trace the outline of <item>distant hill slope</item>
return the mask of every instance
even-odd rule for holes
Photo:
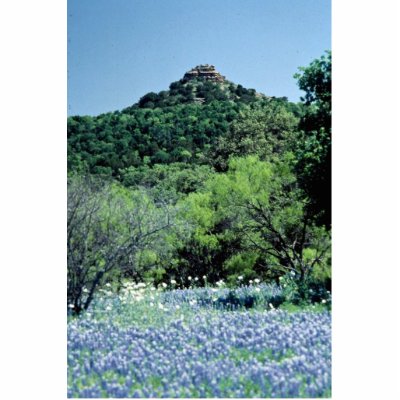
[[[179,81],[171,83],[168,91],[162,91],[158,93],[151,92],[142,97],[138,103],[124,111],[128,112],[133,108],[152,108],[172,106],[179,104],[196,103],[207,104],[213,101],[232,101],[237,102],[250,103],[259,98],[267,99],[266,96],[258,93],[253,89],[247,89],[242,86],[226,80],[220,73],[216,71],[214,66],[210,66],[207,64],[197,66],[185,73],[184,77]]]
[[[278,99],[260,94],[253,89],[248,89],[227,80],[210,65],[200,65],[187,72],[180,81],[171,83],[168,90],[157,93],[150,92],[142,97],[138,103],[119,111],[99,115],[95,117],[85,116],[73,116],[68,118],[68,170],[111,175],[118,177],[121,169],[148,165],[181,162],[197,164],[209,164],[209,152],[218,138],[227,134],[233,121],[235,121],[243,110],[257,106],[267,108],[282,103],[285,108],[296,110],[296,106],[283,98]]]

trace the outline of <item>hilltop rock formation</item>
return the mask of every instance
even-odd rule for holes
[[[199,65],[193,68],[189,71],[184,74],[183,81],[186,82],[194,79],[201,78],[207,80],[209,80],[215,82],[223,82],[225,81],[225,77],[220,74],[215,68],[213,65],[203,64],[205,65]]]

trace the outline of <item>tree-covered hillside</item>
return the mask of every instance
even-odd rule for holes
[[[294,129],[294,119],[303,113],[302,107],[288,102],[284,99],[275,99],[259,94],[253,89],[247,89],[228,81],[216,82],[200,77],[188,80],[183,79],[170,85],[169,90],[158,93],[147,93],[135,104],[122,110],[93,117],[87,116],[73,116],[68,119],[68,170],[110,175],[119,178],[121,169],[149,165],[182,162],[194,164],[213,164],[216,142],[221,138],[228,137],[237,130],[237,123],[245,124],[252,116],[252,111],[272,115],[276,114],[276,124],[285,131]],[[279,140],[277,127],[270,126],[270,131],[260,132],[272,140]],[[270,117],[269,125],[274,124]]]
[[[329,52],[300,71],[295,77],[305,96],[301,103],[294,104],[285,99],[267,96],[228,81],[210,65],[197,66],[163,92],[145,94],[138,102],[120,111],[93,116],[73,116],[68,118],[68,169],[69,173],[68,208],[68,300],[77,312],[87,307],[94,293],[108,282],[117,284],[126,278],[158,284],[171,279],[182,287],[195,278],[200,282],[216,283],[222,280],[233,286],[237,279],[275,281],[283,280],[291,290],[291,298],[298,302],[316,302],[330,286],[330,267],[331,57]]]

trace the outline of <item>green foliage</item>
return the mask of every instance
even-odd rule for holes
[[[87,309],[96,291],[107,282],[117,281],[126,276],[137,279],[143,276],[144,271],[158,267],[161,259],[166,262],[172,258],[172,242],[180,242],[176,238],[184,234],[185,227],[180,224],[176,216],[176,208],[169,205],[155,202],[149,194],[142,190],[130,190],[115,182],[96,178],[71,175],[69,179],[68,190],[67,249],[68,261],[68,304],[73,304],[75,312],[79,313],[83,309]]]
[[[158,94],[151,92],[142,97],[137,104],[127,109],[130,111],[136,107],[143,108],[162,108],[174,106],[178,104],[186,104],[195,102],[203,104],[208,104],[214,101],[234,101],[240,103],[249,103],[256,100],[256,91],[253,89],[247,89],[240,85],[236,85],[228,81],[222,82],[214,82],[200,78],[196,78],[189,81],[182,80],[171,83],[168,91],[163,91]]]
[[[246,281],[253,278],[257,278],[257,274],[254,271],[254,267],[259,257],[258,253],[247,251],[240,252],[242,253],[235,254],[224,263],[224,270],[226,271],[227,275],[228,284],[236,285],[240,276]]]
[[[314,271],[311,273],[306,280],[300,280],[298,275],[291,273],[284,275],[279,278],[279,283],[283,289],[283,292],[286,302],[291,304],[303,306],[307,304],[322,303],[326,307],[330,307],[331,303],[330,286],[330,274],[328,279],[326,275],[316,278]],[[315,268],[318,269],[319,265]]]
[[[107,174],[118,177],[120,169],[131,167],[138,167],[144,164],[187,162],[196,164],[204,163],[206,150],[213,144],[218,137],[226,133],[230,123],[237,115],[241,105],[226,101],[214,102],[202,105],[197,103],[183,104],[161,108],[148,109],[134,108],[125,111],[105,114],[95,117],[82,117],[76,116],[68,118],[68,170],[73,171],[84,171],[97,174]]]
[[[150,164],[179,162],[202,163],[207,161],[205,157],[207,150],[219,136],[224,135],[242,107],[246,103],[260,101],[253,90],[243,89],[240,95],[236,93],[236,85],[228,83],[216,83],[199,80],[185,83],[181,81],[171,84],[169,91],[163,91],[158,94],[151,92],[142,97],[138,103],[119,112],[103,114],[96,117],[84,116],[76,116],[68,118],[68,170],[73,171],[118,176],[118,169],[142,166],[148,156]],[[242,96],[246,96],[242,102]]]
[[[331,223],[331,52],[327,52],[326,56],[314,61],[307,67],[300,68],[301,73],[294,75],[298,80],[299,87],[306,92],[305,101],[305,113],[300,122],[298,139],[295,148],[296,159],[295,168],[301,186],[311,201],[309,207],[310,212],[316,216],[318,222],[329,228]]]
[[[173,163],[171,164],[154,164],[153,166],[145,165],[138,167],[129,167],[120,170],[119,178],[124,186],[131,187],[144,187],[148,189],[156,199],[162,198],[175,201],[190,193],[194,192],[202,188],[206,180],[210,177],[213,172],[211,167],[204,165],[192,165],[184,163]]]
[[[152,92],[142,97],[137,104],[122,110],[93,117],[87,116],[74,116],[68,118],[68,171],[106,175],[121,179],[120,171],[132,167],[137,168],[146,165],[181,163],[216,165],[220,170],[226,168],[229,155],[238,155],[257,154],[265,158],[275,152],[281,152],[297,123],[293,113],[298,107],[281,99],[272,99],[255,93],[255,89],[247,89],[229,82],[218,83],[201,80],[195,80],[188,82],[176,82],[170,85],[170,91],[164,91],[157,94]]]
[[[321,56],[321,58],[315,60],[307,67],[300,67],[299,69],[302,73],[296,73],[294,77],[298,80],[298,84],[300,89],[306,92],[305,97],[301,99],[308,105],[316,104],[319,107],[329,106],[329,111],[331,104],[331,72],[332,56],[331,51],[326,51],[326,55]]]
[[[123,278],[151,280],[156,283],[177,277],[188,283],[190,277],[206,275],[209,284],[222,279],[234,287],[240,276],[247,280],[259,277],[266,281],[285,280],[287,297],[298,304],[326,300],[331,278],[330,261],[330,236],[331,84],[331,53],[301,69],[296,76],[300,88],[306,92],[302,104],[289,103],[286,98],[270,98],[228,81],[217,83],[201,79],[173,82],[167,91],[146,94],[135,104],[123,110],[96,116],[75,116],[68,118],[68,138],[69,206],[80,209],[74,214],[82,223],[74,225],[74,237],[68,261],[77,289],[71,289],[69,295],[79,308],[84,306],[79,288],[101,286],[106,282],[117,282]],[[153,231],[148,240],[130,244],[134,246],[110,264],[109,258],[123,243]],[[79,276],[79,265],[85,265],[85,274]],[[88,181],[75,175],[93,176]],[[81,203],[74,202],[79,196],[83,199]]]
[[[196,227],[191,238],[191,247],[195,248],[195,244],[218,250],[224,255],[214,256],[213,262],[229,281],[234,281],[239,273],[250,277],[261,272],[264,278],[275,279],[284,272],[293,271],[304,282],[318,264],[321,270],[327,261],[327,253],[329,249],[329,237],[324,229],[313,225],[306,211],[306,202],[301,193],[296,187],[296,182],[288,164],[283,162],[273,164],[261,161],[255,156],[230,159],[228,171],[224,174],[216,174],[207,181],[203,193],[193,193],[186,198],[185,218]]]
[[[226,135],[219,137],[216,147],[212,152],[213,165],[219,170],[226,171],[228,164],[228,159],[233,156],[240,157],[248,155],[257,155],[263,160],[271,160],[282,155],[291,146],[298,123],[293,113],[287,109],[287,104],[274,101],[268,102],[260,102],[245,108],[240,112],[238,117],[231,125],[229,130]]]

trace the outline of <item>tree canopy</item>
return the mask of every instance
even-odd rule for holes
[[[280,280],[290,276],[296,285],[300,298],[307,299],[311,285],[330,289],[331,151],[331,52],[327,53],[295,74],[299,87],[306,92],[301,103],[293,103],[284,98],[269,97],[228,81],[216,82],[199,79],[183,80],[171,83],[169,90],[147,93],[135,104],[122,110],[94,116],[73,116],[68,119],[68,300],[77,312],[88,307],[96,291],[110,281],[118,282],[122,279],[149,280],[156,283],[171,279],[188,284],[191,277],[207,276],[207,282],[214,283],[221,279],[233,285],[239,276],[249,279]]]
[[[300,184],[311,200],[310,206],[311,212],[315,215],[319,222],[329,227],[331,223],[331,52],[328,52],[319,59],[315,60],[307,67],[300,68],[300,72],[294,76],[298,79],[299,87],[307,93],[304,98],[305,106],[305,113],[300,121],[297,145],[295,149],[296,157],[296,170]]]

